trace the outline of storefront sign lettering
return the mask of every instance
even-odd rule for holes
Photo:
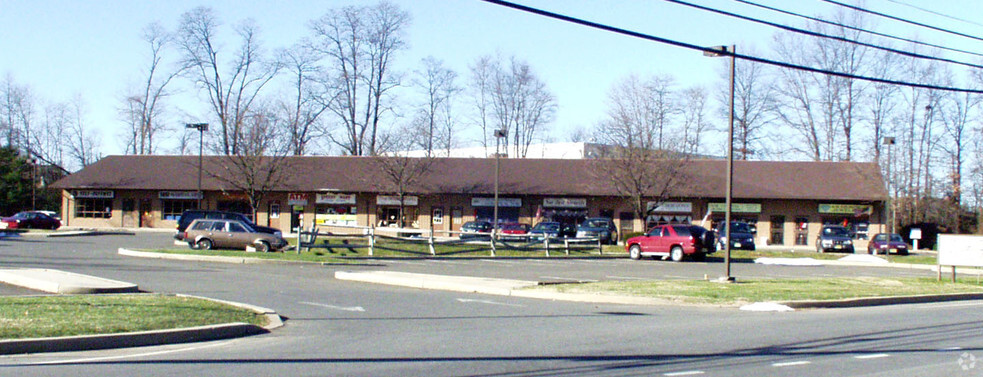
[[[201,195],[196,191],[159,191],[159,199],[178,200],[194,200],[201,199]]]
[[[77,190],[73,192],[73,196],[76,198],[114,198],[114,191],[110,190]]]
[[[394,206],[399,206],[400,204],[399,196],[379,195],[377,198],[377,205]],[[418,206],[418,196],[404,196],[403,205],[408,206]]]
[[[543,207],[550,208],[587,208],[587,202],[586,198],[543,198]]]
[[[356,204],[356,198],[355,194],[330,194],[316,194],[316,204]]]
[[[288,205],[293,206],[304,206],[308,203],[308,199],[307,194],[293,193],[288,194]]]
[[[650,212],[661,213],[692,213],[692,203],[688,202],[659,202],[651,201],[646,204]]]
[[[520,198],[503,198],[499,197],[498,200],[498,207],[519,208],[523,205]],[[471,203],[472,207],[494,207],[494,198],[482,197],[473,197]]]
[[[750,213],[761,213],[761,203],[731,203],[731,212]],[[708,207],[711,212],[716,213],[722,213],[726,212],[726,203],[709,203]]]
[[[871,205],[838,204],[819,204],[818,208],[818,212],[822,214],[850,214],[855,216],[870,215],[873,213],[873,206]]]

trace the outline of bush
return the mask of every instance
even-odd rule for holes
[[[644,232],[628,232],[630,233],[623,234],[622,236],[622,240],[623,242],[633,237],[641,236],[645,234]]]

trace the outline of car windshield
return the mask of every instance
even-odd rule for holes
[[[542,231],[547,231],[554,232],[559,230],[559,224],[557,223],[538,223],[533,229],[533,230]]]
[[[891,234],[890,237],[890,241],[893,242],[905,242],[899,234]]]
[[[844,228],[840,227],[828,227],[823,230],[824,235],[831,236],[841,236],[848,237],[849,235],[849,231]]]
[[[582,224],[586,227],[597,228],[604,228],[608,226],[608,222],[605,220],[589,220]]]
[[[525,230],[524,224],[506,224],[502,226],[503,231],[504,230]]]
[[[746,223],[740,222],[732,222],[730,231],[734,233],[752,233],[752,229],[750,225]],[[721,225],[720,228],[721,233],[723,233],[723,225]]]

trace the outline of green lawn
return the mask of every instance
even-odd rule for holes
[[[118,295],[23,296],[12,296],[0,297],[0,339],[34,338],[118,333],[179,328],[239,322],[264,326],[268,323],[264,316],[249,310],[204,299],[152,294],[124,294]]]
[[[560,292],[637,296],[685,303],[731,305],[759,302],[810,300],[833,300],[868,297],[880,297],[961,293],[983,293],[983,287],[973,278],[961,279],[956,283],[944,281],[938,282],[933,278],[883,278],[859,277],[855,278],[792,279],[767,279],[743,280],[730,284],[699,280],[645,281],[618,281],[561,285],[533,288],[538,289],[554,289]]]

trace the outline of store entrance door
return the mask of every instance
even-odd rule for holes
[[[296,206],[291,206],[290,223],[290,227],[291,231],[295,233],[299,233],[302,229],[303,223],[303,218],[304,206],[298,206],[294,205]]]

